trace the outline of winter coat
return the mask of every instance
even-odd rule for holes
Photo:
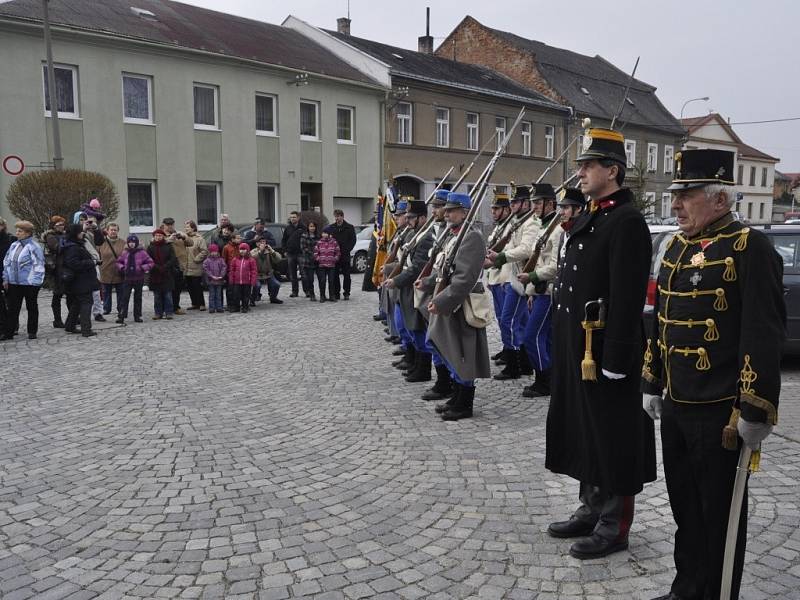
[[[180,270],[183,274],[187,271],[190,258],[190,253],[188,249],[193,246],[195,238],[190,237],[183,233],[178,233],[176,237],[172,238],[172,234],[167,237],[167,243],[171,245],[175,254],[177,263]]]
[[[149,274],[149,287],[154,290],[165,291],[173,291],[175,283],[175,271],[178,267],[177,262],[173,248],[171,244],[165,242],[157,243],[154,241],[148,246],[147,251],[150,256],[153,260],[154,264]]]
[[[64,286],[66,294],[85,294],[90,293],[100,288],[96,272],[96,262],[83,243],[67,240],[64,245],[63,250],[64,258],[63,263],[63,267],[72,271],[74,277],[68,282]]]
[[[319,267],[328,268],[334,268],[339,261],[341,253],[338,243],[333,237],[323,237],[316,244],[313,255],[315,261]]]
[[[266,240],[268,245],[274,248],[278,244],[270,231],[265,228],[260,234],[254,229],[247,231],[244,237],[244,241],[250,245],[251,249],[255,249],[259,240],[262,239]]]
[[[257,248],[251,251],[251,256],[256,260],[258,272],[258,279],[261,281],[266,281],[272,276],[274,269],[273,263],[276,263],[281,260],[281,256],[276,250],[266,250],[262,253]]]
[[[399,292],[398,300],[402,313],[405,326],[409,331],[425,331],[426,323],[422,316],[414,306],[414,283],[422,271],[428,260],[430,251],[434,242],[434,232],[432,228],[404,255],[402,271],[393,278],[395,285]]]
[[[221,251],[230,240],[232,238],[228,237],[222,236],[222,230],[218,227],[211,231],[211,233],[208,239],[208,245],[215,244],[219,247]]]
[[[124,249],[115,263],[116,269],[125,282],[138,282],[143,281],[154,265],[153,260],[145,249],[137,246],[134,250]],[[133,260],[132,268],[129,269],[129,260]]]
[[[546,468],[599,487],[607,493],[633,496],[642,490],[643,484],[656,479],[654,421],[642,410],[640,386],[644,340],[642,316],[651,263],[651,237],[642,214],[633,204],[633,193],[623,188],[606,198],[592,200],[599,207],[577,218],[563,247],[554,289],[553,313],[551,397],[547,419]],[[581,363],[584,358],[586,337],[582,323],[586,318],[586,303],[601,298],[605,305],[604,328],[592,331],[592,357],[596,364],[596,381],[583,380]],[[609,379],[602,370],[626,376],[620,379]],[[596,307],[589,318],[597,319]]]
[[[520,295],[524,295],[524,287],[517,279],[517,275],[521,273],[522,269],[533,251],[534,245],[541,232],[541,222],[535,215],[531,215],[526,218],[527,213],[519,218],[513,218],[510,228],[514,228],[519,221],[524,218],[524,222],[515,229],[503,251],[497,257],[495,264],[501,266],[498,281],[510,283],[514,292]],[[511,229],[505,229],[507,233]]]
[[[15,285],[41,286],[44,280],[45,264],[43,249],[33,237],[28,237],[12,243],[3,260],[3,281]]]
[[[184,271],[184,275],[190,277],[201,277],[203,274],[203,263],[208,255],[208,248],[205,240],[201,235],[196,232],[187,234],[187,238],[191,240],[192,244],[188,249],[187,267]]]
[[[221,255],[230,270],[230,261],[235,257],[239,256],[239,244],[231,241],[221,248]]]
[[[17,240],[16,237],[4,231],[5,232],[0,233],[0,273],[2,273],[2,263],[8,250],[13,242]]]
[[[243,256],[239,256],[234,258],[229,262],[228,279],[229,284],[234,285],[256,285],[258,277],[258,270],[256,260],[249,255]]]
[[[289,223],[283,233],[281,246],[286,254],[293,256],[297,256],[301,254],[302,250],[301,241],[302,234],[306,232],[306,228],[299,222],[295,225]]]
[[[219,255],[217,256],[208,256],[203,262],[203,271],[208,285],[224,285],[225,283],[227,271],[227,266],[225,260]]]
[[[350,254],[356,243],[356,233],[353,225],[345,221],[341,225],[337,225],[335,222],[330,225],[334,230],[331,236],[336,240],[339,245],[341,253],[341,261],[346,257],[349,259]]]
[[[100,274],[99,279],[101,283],[108,284],[116,284],[123,282],[123,277],[117,269],[116,262],[120,255],[125,250],[126,244],[125,240],[118,238],[114,242],[107,236],[104,241],[98,248],[99,254],[102,261],[100,268]]]
[[[298,264],[302,269],[307,268],[312,268],[316,267],[316,264],[314,256],[314,250],[316,245],[321,238],[317,233],[313,235],[306,231],[304,231],[300,237],[300,246],[301,250],[298,256]]]

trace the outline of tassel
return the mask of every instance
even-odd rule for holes
[[[722,447],[728,450],[736,450],[738,447],[738,434],[737,425],[740,414],[740,410],[734,407],[730,416],[728,424],[723,428],[722,437]]]
[[[707,341],[715,341],[719,340],[720,335],[714,320],[712,319],[707,319],[706,322],[707,330],[703,338]]]
[[[592,354],[592,330],[588,323],[584,322],[585,336],[585,351],[584,358],[581,363],[582,380],[587,381],[597,381],[597,366]]]
[[[698,355],[698,359],[696,362],[696,369],[701,371],[710,370],[711,365],[708,356],[707,352],[703,347],[697,349]]]
[[[715,292],[717,297],[713,305],[714,309],[720,312],[727,310],[728,306],[725,296],[725,290],[721,288],[717,288]]]
[[[747,245],[747,240],[749,232],[749,228],[742,229],[738,239],[733,245],[733,249],[740,252],[746,249]]]
[[[752,473],[756,472],[760,470],[760,461],[761,453],[760,449],[752,452],[750,461],[749,466],[749,472]]]
[[[725,260],[726,268],[723,274],[723,280],[729,282],[736,281],[737,277],[734,263],[734,259],[731,257],[727,257]]]

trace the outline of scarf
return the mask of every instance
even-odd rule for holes
[[[137,247],[132,250],[128,248],[128,254],[125,272],[126,272],[126,275],[131,276],[135,274],[136,270],[136,253],[142,249]]]

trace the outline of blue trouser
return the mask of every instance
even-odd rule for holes
[[[208,284],[209,296],[209,305],[208,307],[210,311],[222,310],[224,308],[222,291],[224,286],[220,284]]]
[[[251,300],[254,301],[260,298],[262,285],[266,285],[268,292],[269,299],[272,300],[276,299],[280,288],[280,284],[273,274],[264,282],[259,280],[253,288],[251,292]]]
[[[401,340],[401,345],[406,348],[413,344],[413,337],[405,325],[401,309],[399,304],[395,304],[394,309],[394,320],[396,329]]]
[[[531,362],[537,371],[545,371],[549,369],[551,364],[551,333],[552,329],[551,318],[552,297],[548,294],[535,295],[533,305],[524,331],[523,342]]]
[[[172,290],[153,289],[154,305],[154,309],[155,315],[160,317],[165,315],[172,316],[173,311],[172,296]]]
[[[436,366],[444,365],[447,369],[453,381],[456,383],[466,387],[475,387],[474,380],[466,380],[459,377],[455,370],[437,350],[429,338],[426,338],[426,350],[432,354],[433,364]]]
[[[502,284],[494,284],[488,286],[492,296],[495,314],[499,324],[501,318],[504,299],[504,293]]]
[[[528,316],[527,305],[527,297],[519,294],[512,288],[510,283],[503,283],[504,295],[504,300],[500,322],[501,338],[503,343],[503,347],[507,349],[518,349],[523,342],[523,337]]]
[[[427,337],[427,332],[425,332],[425,351],[432,355],[432,362],[435,367],[445,365],[444,361],[432,343]]]
[[[118,283],[101,283],[103,302],[103,310],[104,314],[110,313],[112,309],[112,291],[116,292],[117,300],[117,312],[120,313],[120,307],[123,291],[123,282]]]

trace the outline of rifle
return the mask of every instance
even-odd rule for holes
[[[533,216],[533,210],[530,210],[528,213],[519,219],[510,227],[508,232],[490,248],[490,250],[498,253],[502,252],[513,235],[527,220]],[[515,215],[510,215],[509,219],[514,216]]]
[[[451,231],[449,227],[445,227],[444,231],[440,235],[435,241],[431,249],[429,258],[418,276],[417,281],[419,281],[427,277],[431,274],[436,257],[444,244]]]
[[[505,227],[509,223],[511,219],[514,215],[510,214],[505,218],[501,222],[497,223],[495,228],[490,235],[487,241],[487,245],[492,248],[496,242],[495,238]]]
[[[472,200],[470,208],[452,246],[443,266],[441,277],[437,281],[434,296],[441,292],[450,282],[454,269],[455,256],[464,238],[476,220],[480,206],[488,188],[488,182],[496,167],[498,161],[505,151],[513,133],[521,121],[525,113],[525,108],[523,107],[502,142],[497,149],[481,176],[480,181],[475,187],[470,195]]]

